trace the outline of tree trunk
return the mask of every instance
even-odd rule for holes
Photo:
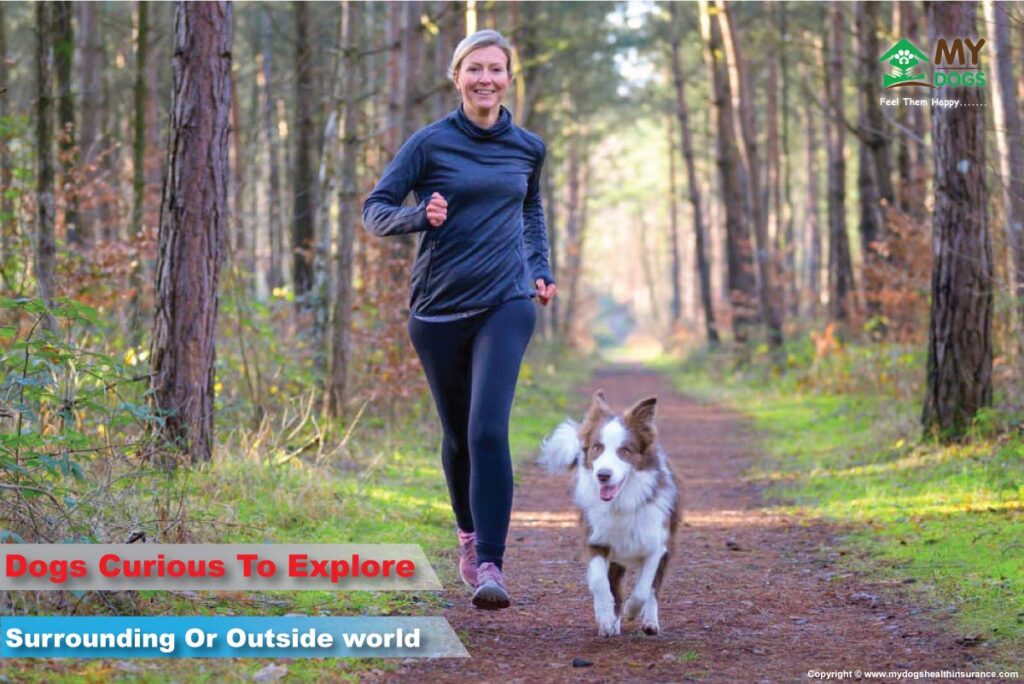
[[[61,174],[60,193],[64,201],[64,227],[69,245],[83,245],[83,238],[80,231],[80,222],[78,206],[78,183],[75,177],[78,164],[78,156],[76,148],[76,122],[72,68],[74,53],[73,9],[70,0],[57,0],[53,6],[54,30],[55,35],[54,52],[58,93],[58,121]]]
[[[831,319],[844,323],[849,320],[851,312],[851,298],[854,288],[852,266],[846,224],[845,195],[845,158],[844,143],[845,123],[843,83],[844,21],[844,12],[841,4],[833,3],[830,7],[830,30],[827,37],[827,54],[825,78],[830,115],[826,120],[828,163],[829,208],[829,298]]]
[[[144,0],[140,0],[137,4],[138,18],[136,54],[136,67],[133,97],[134,108],[133,157],[133,184],[132,234],[137,234],[143,227],[145,196],[146,113],[146,70],[149,34],[148,9],[149,3]]]
[[[353,253],[356,230],[359,220],[359,182],[357,161],[359,153],[358,124],[361,108],[360,101],[361,80],[359,76],[357,52],[361,45],[362,3],[345,0],[342,6],[343,20],[342,37],[343,54],[342,73],[342,91],[344,96],[342,157],[340,166],[338,244],[333,292],[333,306],[330,365],[327,387],[327,414],[333,417],[340,416],[343,410],[349,373],[351,346],[350,330],[352,317],[353,289],[352,283]]]
[[[9,293],[15,290],[9,271],[13,264],[14,243],[17,227],[14,214],[13,189],[13,166],[10,145],[11,136],[7,135],[0,142],[0,282]],[[9,83],[9,73],[7,63],[6,17],[4,3],[0,3],[0,83]],[[9,98],[0,95],[0,119],[6,120],[9,115]]]
[[[689,197],[694,220],[693,225],[695,244],[695,261],[699,278],[701,303],[703,308],[706,335],[709,346],[716,347],[720,341],[713,310],[710,275],[705,238],[706,233],[699,186],[694,161],[692,137],[686,100],[685,81],[681,62],[679,33],[673,29],[671,44],[671,65],[676,98],[676,113],[680,130],[681,148],[686,168]],[[674,321],[678,319],[679,314],[675,307],[680,305],[675,297],[678,297],[678,257],[675,245],[675,231],[673,228],[673,251],[676,255],[673,270],[674,287],[676,292],[673,302]],[[675,27],[678,11],[676,5],[669,5]],[[674,168],[674,149],[672,157]],[[673,203],[675,193],[673,188]]]
[[[658,269],[656,265],[652,263],[652,254],[648,244],[648,227],[643,205],[639,205],[637,209],[636,219],[639,228],[638,243],[641,271],[644,281],[644,285],[648,295],[649,306],[651,311],[651,319],[656,330],[661,328],[661,315],[659,311],[655,273]]]
[[[90,244],[97,234],[100,217],[99,205],[102,201],[102,192],[99,186],[100,176],[97,167],[102,142],[100,121],[103,98],[102,72],[104,60],[103,34],[98,19],[100,3],[77,3],[80,32],[85,41],[81,54],[80,81],[82,87],[81,98],[81,123],[79,131],[80,158],[82,165],[82,186],[87,192],[80,207],[79,233],[85,243]]]
[[[240,270],[246,287],[248,286],[248,277],[252,272],[245,268],[248,246],[246,237],[244,215],[244,200],[246,159],[245,154],[246,146],[244,142],[250,133],[248,127],[243,128],[240,122],[239,89],[235,87],[232,94],[231,119],[232,131],[232,148],[231,181],[232,195],[230,228],[233,260],[241,266]]]
[[[569,138],[566,142],[567,148],[567,166],[566,170],[567,182],[565,236],[565,273],[567,284],[564,310],[561,326],[562,333],[566,338],[570,335],[576,312],[579,293],[579,281],[582,271],[582,189],[582,137],[577,121],[577,128],[569,134]]]
[[[681,262],[678,217],[678,194],[676,160],[677,154],[673,121],[671,114],[667,120],[666,131],[669,166],[669,204],[668,208],[669,218],[670,281],[671,291],[669,325],[671,331],[680,325],[682,313]]]
[[[560,260],[558,246],[560,234],[558,227],[557,193],[555,181],[555,167],[554,158],[551,154],[545,162],[541,179],[543,200],[545,208],[546,224],[548,234],[551,272],[559,279],[559,264]],[[548,303],[547,319],[549,323],[546,329],[551,336],[558,332],[557,326],[561,304],[561,298],[557,296]],[[549,120],[546,116],[542,128],[546,133],[549,129]]]
[[[279,128],[277,124],[276,103],[273,95],[272,44],[272,34],[268,8],[262,8],[261,40],[262,46],[262,120],[267,149],[268,177],[268,234],[269,262],[267,274],[267,285],[270,290],[281,287],[284,283],[283,273],[284,215],[282,200],[279,166],[280,150]]]
[[[749,338],[749,329],[756,320],[757,302],[757,287],[751,250],[751,228],[742,209],[744,205],[733,133],[732,97],[720,58],[721,42],[717,27],[712,23],[708,1],[702,0],[700,4],[701,25],[705,62],[710,75],[715,121],[717,164],[719,171],[722,200],[725,206],[726,253],[728,289],[732,312],[732,330],[735,343],[744,344]]]
[[[924,219],[926,215],[925,196],[927,185],[927,155],[925,143],[927,124],[925,117],[926,107],[908,107],[900,108],[901,118],[911,133],[901,132],[898,156],[900,209],[918,219]],[[918,4],[914,2],[893,2],[894,12],[899,10],[899,21],[893,25],[898,26],[900,35],[916,44],[920,44],[919,35]]]
[[[779,20],[778,33],[780,37],[778,50],[781,79],[781,98],[782,138],[780,163],[782,179],[782,204],[780,208],[782,235],[786,310],[791,317],[795,318],[799,316],[800,308],[800,295],[796,265],[795,216],[792,187],[790,145],[790,125],[791,115],[789,93],[790,74],[787,60],[788,24],[788,4],[784,2],[779,5]]]
[[[420,104],[422,97],[422,71],[424,50],[423,29],[421,18],[424,9],[422,0],[410,0],[406,3],[407,13],[402,53],[403,66],[402,71],[405,80],[401,138],[403,142],[422,125],[428,122],[423,115],[425,108]]]
[[[804,237],[805,286],[807,290],[805,314],[811,318],[816,318],[821,301],[821,284],[822,244],[820,224],[819,195],[819,152],[818,135],[819,125],[815,118],[815,111],[811,108],[804,108],[805,124],[807,185],[805,202]],[[808,76],[806,70],[801,68],[801,78],[806,82]]]
[[[223,260],[228,219],[228,154],[231,94],[232,6],[230,2],[177,2],[175,16],[172,107],[167,160],[168,167],[161,210],[156,291],[156,312],[151,353],[153,395],[160,410],[168,412],[164,434],[175,448],[188,455],[192,463],[208,461],[212,456],[215,364],[215,337],[220,267]]]
[[[434,77],[439,82],[434,86],[433,101],[433,112],[435,120],[441,118],[451,110],[454,103],[450,81],[447,77],[447,72],[454,49],[462,35],[463,22],[462,11],[463,3],[450,0],[434,0],[433,4],[437,15],[438,33],[435,39],[434,53],[435,71]]]
[[[860,207],[859,229],[863,256],[863,283],[868,317],[881,316],[881,297],[886,284],[881,267],[884,260],[876,244],[886,239],[884,207],[893,205],[894,193],[891,179],[889,138],[882,111],[878,104],[881,73],[879,60],[880,48],[878,37],[878,2],[861,0],[855,4],[855,33],[857,46],[859,83],[858,88],[859,169],[858,176]],[[877,333],[885,332],[880,320],[873,330]]]
[[[964,436],[978,410],[991,404],[993,350],[991,333],[993,309],[993,272],[992,249],[988,232],[987,199],[984,180],[985,171],[984,88],[952,88],[944,86],[937,89],[933,97],[961,99],[961,106],[953,108],[934,107],[931,111],[935,178],[934,191],[932,293],[927,370],[927,392],[921,417],[925,434],[948,440]],[[972,2],[927,3],[926,12],[931,43],[935,44],[939,37],[974,35],[976,5]]]
[[[39,297],[50,305],[56,293],[54,274],[56,255],[55,222],[55,175],[53,149],[52,36],[52,2],[38,2],[35,7],[36,23],[36,73],[37,79],[36,128],[37,184],[37,216],[36,275]],[[58,332],[55,319],[48,314],[44,318],[45,327],[54,333]]]
[[[330,310],[331,274],[332,267],[331,252],[334,231],[331,222],[331,209],[335,186],[335,165],[338,154],[338,139],[339,113],[337,107],[328,117],[323,134],[323,140],[317,176],[317,201],[316,217],[317,235],[313,269],[313,285],[306,302],[313,314],[313,346],[315,350],[315,368],[319,377],[323,377],[327,371],[329,347],[328,339]],[[332,100],[341,105],[336,95]]]
[[[293,215],[292,236],[293,284],[297,306],[313,286],[314,223],[315,219],[313,163],[313,144],[315,133],[313,119],[313,76],[312,45],[309,39],[309,3],[300,0],[294,2],[296,34],[295,53],[296,82],[295,99],[295,123],[296,131],[295,164],[293,180]]]
[[[1008,14],[1011,3],[984,0],[984,12],[989,34],[993,36],[993,59],[991,63],[995,78],[991,88],[1006,222],[1007,242],[1011,249],[1013,267],[1011,281],[1017,319],[1017,338],[1020,345],[1024,339],[1024,138],[1016,95]]]
[[[145,163],[147,144],[147,71],[149,44],[149,36],[148,1],[140,0],[136,5],[138,18],[136,56],[136,69],[133,90],[133,130],[132,135],[133,165],[132,188],[133,192],[132,221],[130,235],[136,239],[141,237],[144,225],[145,208],[146,175]],[[143,280],[144,259],[137,259],[130,273],[130,287],[132,294],[128,307],[128,328],[133,346],[138,344],[141,333],[139,322],[141,315],[141,284]]]
[[[780,298],[776,288],[777,278],[774,273],[761,181],[761,164],[754,118],[754,102],[739,41],[739,37],[732,16],[731,3],[720,0],[721,10],[718,15],[723,37],[733,104],[734,130],[737,137],[743,144],[738,146],[749,183],[749,196],[756,249],[756,261],[758,276],[758,297],[768,331],[768,344],[774,349],[781,347],[783,340]]]
[[[771,28],[769,36],[776,48],[767,60],[765,83],[765,173],[766,177],[762,197],[762,205],[765,211],[766,233],[776,255],[783,253],[785,249],[781,227],[781,198],[779,120],[779,56],[783,51],[779,46],[779,34],[776,24],[776,3],[772,0],[767,0],[763,4],[768,23]]]

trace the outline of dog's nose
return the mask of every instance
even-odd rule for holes
[[[600,483],[607,483],[610,479],[613,472],[609,469],[601,469],[596,474],[597,478]]]

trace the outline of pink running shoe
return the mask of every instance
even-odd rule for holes
[[[502,571],[494,564],[490,562],[483,562],[479,567],[477,573],[477,586],[472,598],[473,605],[479,609],[496,610],[510,607],[510,600],[504,584]]]
[[[471,588],[475,588],[477,581],[477,558],[475,546],[476,538],[475,532],[465,532],[458,528],[457,530],[459,541],[459,568],[461,577],[464,583]]]

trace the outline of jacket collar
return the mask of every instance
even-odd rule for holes
[[[480,127],[470,120],[463,110],[463,105],[460,103],[450,116],[455,126],[468,136],[474,139],[494,139],[501,136],[512,128],[512,116],[507,108],[501,105],[497,122],[492,127],[485,129]]]

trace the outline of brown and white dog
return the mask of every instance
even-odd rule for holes
[[[622,616],[629,620],[640,615],[642,631],[656,635],[659,630],[657,597],[672,548],[679,517],[679,497],[673,475],[657,439],[655,420],[656,398],[642,399],[618,418],[607,404],[603,390],[597,390],[582,425],[567,419],[543,442],[539,462],[552,472],[575,470],[573,501],[580,508],[589,558],[587,579],[592,594],[599,635],[606,636],[620,635]],[[622,582],[626,570],[633,567],[640,569],[633,591],[623,606]]]

